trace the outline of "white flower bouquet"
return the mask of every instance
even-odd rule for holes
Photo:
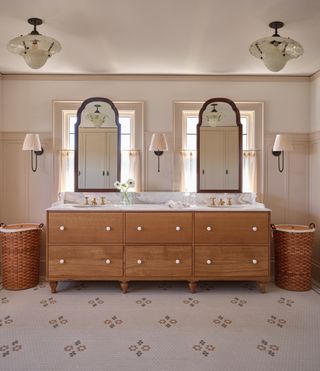
[[[126,182],[122,183],[118,181],[115,182],[114,185],[116,189],[120,190],[122,197],[122,203],[126,204],[130,204],[130,201],[127,193],[129,189],[130,188],[134,188],[135,186],[135,181],[132,179],[128,179]]]

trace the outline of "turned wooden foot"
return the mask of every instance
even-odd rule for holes
[[[189,284],[188,282],[189,288],[191,292],[192,293],[196,293],[197,287],[198,286],[197,282],[189,282]]]
[[[121,282],[120,285],[123,293],[127,293],[128,289],[128,282]]]
[[[58,281],[50,281],[49,284],[51,289],[51,293],[56,293],[56,292]]]
[[[266,290],[267,282],[260,282],[262,281],[258,282],[259,286],[259,289],[261,293],[266,293]]]

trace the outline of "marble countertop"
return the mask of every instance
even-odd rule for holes
[[[131,212],[138,211],[145,211],[180,212],[190,212],[195,211],[212,212],[233,211],[231,212],[246,211],[253,211],[260,212],[271,211],[269,208],[265,208],[264,204],[258,203],[253,204],[236,204],[229,206],[228,205],[222,206],[217,206],[213,207],[204,205],[194,205],[183,207],[171,207],[166,204],[134,204],[128,205],[116,204],[112,204],[92,206],[91,205],[87,206],[82,204],[65,204],[55,205],[47,209],[47,211],[107,211]]]

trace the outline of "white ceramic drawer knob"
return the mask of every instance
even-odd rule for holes
[[[252,259],[252,263],[255,264],[257,264],[257,260],[256,259]]]
[[[59,228],[62,232],[65,228],[64,226],[60,226]]]
[[[181,262],[181,260],[180,259],[176,259],[175,262],[176,264],[180,264]]]
[[[105,230],[106,228],[106,231],[111,231],[111,227],[110,226],[106,226]]]
[[[111,260],[110,259],[106,259],[105,263],[107,264],[111,264]]]
[[[253,226],[252,229],[255,233],[258,229],[256,226]]]
[[[211,231],[212,229],[212,227],[211,226],[207,226],[206,229],[207,231]]]
[[[209,259],[206,261],[207,265],[211,265],[212,264],[212,260]]]
[[[138,259],[137,262],[137,264],[142,264],[142,260],[140,259]]]
[[[65,263],[64,259],[60,259],[59,262],[60,264],[64,264]]]
[[[181,227],[180,226],[176,226],[176,231],[180,231],[181,229]]]
[[[138,231],[142,231],[142,227],[140,226],[138,226],[137,229]]]

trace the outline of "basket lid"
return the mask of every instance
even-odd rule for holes
[[[5,233],[9,233],[26,231],[30,230],[41,229],[43,226],[43,224],[28,223],[24,223],[22,224],[14,224],[4,225],[6,224],[1,225],[0,230],[0,232]]]
[[[284,224],[278,224],[274,226],[274,230],[283,232],[292,233],[306,233],[315,232],[315,226],[312,222],[309,226],[305,225]]]

